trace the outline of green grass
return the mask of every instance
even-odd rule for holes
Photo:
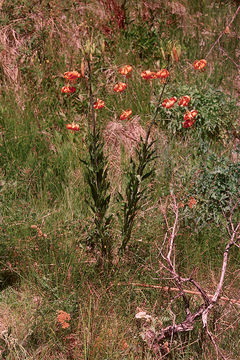
[[[220,275],[223,251],[227,240],[226,225],[220,213],[219,200],[225,207],[224,198],[219,198],[218,187],[212,188],[215,165],[219,165],[221,188],[232,187],[237,195],[237,182],[230,169],[238,169],[238,162],[232,162],[232,151],[237,152],[239,107],[236,103],[238,90],[232,85],[237,72],[239,14],[230,27],[230,34],[224,34],[209,56],[206,72],[198,73],[192,67],[194,60],[204,58],[214,42],[230,21],[237,8],[232,2],[205,2],[189,1],[155,3],[149,2],[142,10],[140,2],[126,1],[127,27],[119,30],[115,15],[101,10],[94,1],[79,4],[70,2],[24,2],[18,7],[14,1],[4,1],[0,21],[4,29],[0,47],[11,56],[1,57],[0,76],[2,81],[0,113],[0,291],[0,350],[4,359],[81,359],[85,360],[122,359],[152,359],[156,357],[139,336],[142,330],[134,317],[137,312],[144,311],[156,317],[167,327],[172,321],[169,304],[177,315],[176,322],[184,319],[184,307],[180,298],[173,300],[177,293],[132,285],[136,283],[174,287],[175,283],[164,272],[159,263],[159,253],[166,231],[162,210],[165,202],[174,193],[178,203],[183,202],[185,206],[180,209],[179,231],[176,240],[176,266],[183,276],[192,276],[210,293],[214,292]],[[157,157],[152,164],[156,172],[142,185],[147,184],[147,196],[136,216],[131,237],[124,255],[119,259],[117,250],[121,244],[121,227],[117,217],[120,207],[116,200],[118,192],[126,188],[130,157],[128,149],[108,147],[110,194],[109,213],[114,214],[110,231],[113,247],[113,264],[106,270],[99,261],[98,247],[93,252],[87,242],[93,227],[93,216],[85,200],[90,198],[91,194],[84,179],[84,166],[81,161],[88,159],[86,142],[90,120],[88,85],[82,77],[78,82],[76,94],[69,96],[61,94],[61,88],[64,84],[63,73],[69,70],[81,71],[82,51],[91,36],[96,47],[92,62],[92,82],[94,97],[105,100],[106,107],[97,113],[97,126],[102,132],[110,121],[119,121],[121,111],[131,108],[143,129],[148,130],[163,85],[156,80],[148,83],[140,77],[141,71],[148,69],[154,71],[167,66],[167,57],[172,51],[173,44],[181,51],[178,62],[170,62],[171,75],[164,97],[192,95],[191,109],[195,108],[200,112],[192,129],[183,129],[181,125],[184,109],[161,110],[151,134]],[[221,352],[229,359],[236,359],[239,331],[237,320],[239,308],[221,301],[210,315],[209,328],[216,338]],[[191,332],[177,336],[166,345],[172,352],[167,358],[182,360],[216,358],[214,346],[203,334],[200,319]],[[231,249],[223,295],[239,299],[239,248]],[[132,77],[127,80],[128,87],[124,93],[118,94],[113,91],[114,84],[124,79],[117,70],[123,64],[131,64],[133,68]],[[71,315],[70,327],[62,330],[57,321],[57,310],[63,310]],[[80,132],[67,132],[66,123],[79,123]],[[191,310],[202,304],[199,296],[191,296]],[[199,200],[192,209],[187,205],[191,196]],[[167,212],[170,223],[174,219],[170,207]],[[205,178],[198,175],[207,163]],[[205,186],[215,196],[214,200],[209,198]],[[121,122],[126,130],[129,121]],[[239,210],[234,219],[239,222]]]

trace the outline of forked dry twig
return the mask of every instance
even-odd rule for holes
[[[201,318],[203,327],[213,344],[216,351],[217,359],[220,355],[224,360],[224,356],[221,352],[216,341],[208,328],[208,317],[211,310],[219,300],[229,301],[238,305],[240,305],[239,300],[230,299],[219,296],[222,290],[228,262],[229,250],[240,241],[240,223],[235,223],[233,217],[234,212],[240,203],[240,198],[232,207],[232,209],[228,218],[225,217],[227,221],[227,231],[229,238],[224,250],[221,271],[219,280],[213,295],[208,294],[198,282],[191,276],[187,278],[182,277],[178,270],[176,270],[175,243],[179,221],[179,216],[178,205],[174,196],[172,196],[170,205],[174,215],[173,225],[171,226],[168,218],[167,217],[167,206],[161,206],[167,229],[164,244],[161,248],[160,253],[161,258],[160,263],[161,267],[171,275],[172,280],[176,283],[177,287],[172,288],[164,286],[148,285],[133,283],[134,286],[139,286],[159,288],[165,291],[176,291],[179,293],[178,297],[182,297],[185,309],[185,319],[179,323],[176,323],[176,315],[173,313],[173,321],[171,325],[161,328],[155,335],[154,341],[152,343],[152,350],[161,352],[161,344],[168,339],[172,340],[175,335],[184,332],[188,332],[194,329],[195,321]],[[189,300],[186,296],[186,294],[200,295],[203,301],[201,305],[194,309],[194,311],[190,310]],[[190,283],[197,289],[197,291],[187,290],[183,289],[183,284]]]

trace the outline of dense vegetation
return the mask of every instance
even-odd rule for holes
[[[187,0],[167,1],[90,0],[86,1],[56,0],[28,1],[2,0],[0,19],[0,76],[2,85],[0,93],[0,230],[0,354],[3,359],[82,359],[86,360],[121,359],[239,359],[239,287],[240,283],[239,260],[240,139],[239,106],[240,81],[239,8],[234,1]],[[204,328],[201,316],[197,317],[191,330],[162,333],[170,325],[183,323],[188,309],[193,314],[210,299],[205,294],[215,294],[222,271],[223,257],[230,240],[230,245],[221,296],[208,314],[208,326]],[[192,98],[187,107],[178,105],[183,96]],[[199,59],[207,59],[203,69],[193,66]],[[125,91],[116,91],[115,85],[122,82],[127,84]],[[162,106],[164,99],[176,98],[170,105]],[[72,81],[67,71],[76,71],[76,79]],[[119,70],[129,64],[126,76]],[[191,117],[190,110],[198,112]]]

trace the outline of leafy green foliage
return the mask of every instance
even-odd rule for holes
[[[197,223],[204,224],[213,221],[220,224],[223,213],[227,216],[240,197],[240,162],[233,163],[228,158],[218,157],[214,153],[206,157],[196,172],[198,174],[194,181],[194,185],[188,194],[198,200],[197,201],[195,216]]]
[[[139,53],[138,54],[141,59],[145,60],[149,57],[149,52],[157,57],[159,57],[161,53],[159,45],[159,35],[158,31],[154,28],[150,29],[148,25],[144,25],[141,23],[139,24],[133,24],[130,28],[126,30],[124,34],[127,40],[133,42],[133,46],[135,50]]]
[[[103,142],[101,139],[100,134],[98,131],[95,135],[89,134],[88,137],[88,147],[89,159],[85,161],[81,160],[85,165],[85,178],[90,190],[91,198],[86,200],[89,207],[92,211],[94,215],[94,229],[92,233],[89,237],[89,241],[92,248],[96,247],[101,250],[102,256],[111,260],[112,240],[108,232],[109,226],[112,220],[112,214],[108,214],[110,198],[109,190],[110,184],[107,177],[108,171],[106,158],[103,151]]]
[[[154,172],[154,166],[150,170],[146,168],[149,163],[155,159],[155,151],[153,148],[154,141],[147,144],[142,139],[140,145],[136,151],[137,161],[131,158],[130,163],[130,168],[127,174],[127,183],[124,197],[120,192],[119,195],[119,201],[121,202],[122,212],[122,216],[118,214],[122,227],[122,243],[120,248],[120,252],[123,253],[126,249],[126,247],[130,240],[133,227],[135,219],[139,209],[142,207],[144,199],[146,199],[147,193],[147,187],[143,185],[146,179],[150,177]]]

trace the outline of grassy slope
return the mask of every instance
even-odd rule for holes
[[[197,87],[204,92],[210,87],[219,89],[236,96],[238,88],[236,82],[239,51],[238,38],[239,16],[231,25],[229,34],[225,34],[209,56],[207,71],[197,76],[192,67],[193,61],[205,56],[236,10],[236,6],[233,2],[187,1],[146,4],[127,2],[127,30],[120,30],[116,12],[110,12],[94,2],[25,2],[4,1],[2,7],[1,23],[2,27],[1,75],[2,83],[0,112],[1,130],[0,161],[1,189],[1,272],[2,284],[0,312],[4,329],[10,327],[17,346],[10,345],[7,340],[0,343],[8,359],[150,359],[155,358],[142,346],[134,317],[137,308],[152,312],[166,325],[171,319],[168,307],[171,294],[155,290],[118,285],[119,281],[169,285],[169,281],[159,278],[158,250],[165,231],[158,198],[164,199],[172,191],[188,202],[189,180],[201,161],[197,126],[189,131],[187,137],[182,131],[175,137],[160,123],[154,131],[157,142],[156,176],[151,183],[152,192],[137,219],[131,244],[122,262],[108,277],[97,268],[92,254],[86,251],[86,239],[91,223],[91,216],[84,202],[86,190],[80,158],[85,156],[86,149],[84,143],[87,132],[88,94],[83,79],[77,86],[77,96],[65,97],[59,92],[64,83],[62,75],[65,70],[80,69],[82,58],[81,48],[91,36],[98,50],[93,57],[93,83],[95,96],[105,99],[107,106],[97,117],[102,129],[124,109],[131,107],[134,114],[140,115],[140,122],[144,129],[150,121],[156,98],[150,94],[159,93],[161,86],[155,84],[153,90],[139,78],[140,71],[149,68],[155,70],[166,66],[165,56],[174,43],[181,52],[178,63],[173,66],[169,90]],[[181,225],[177,242],[179,266],[183,274],[193,273],[211,294],[218,279],[225,234],[222,229],[212,224],[197,232],[195,209],[186,209],[185,220]],[[213,312],[210,325],[228,359],[236,359],[239,330],[237,322],[238,307],[221,303]],[[175,340],[171,353],[173,359],[216,359],[212,345],[199,338],[197,326],[193,333]],[[234,298],[239,298],[239,252],[237,248],[232,253],[223,294]],[[238,130],[236,126],[233,132],[223,133],[221,139],[208,139],[207,153],[214,152],[219,156],[230,157]],[[127,62],[134,66],[134,75],[130,80],[127,96],[113,94],[112,85],[122,79],[116,69]],[[71,313],[71,328],[64,330],[57,325],[56,314],[58,309]],[[127,153],[121,170],[114,167],[110,173],[113,192],[119,189],[114,177],[126,171]],[[78,134],[66,133],[65,124],[74,120],[81,126]],[[115,243],[119,243],[119,226],[116,219],[116,226],[112,231]],[[183,315],[181,304],[177,302],[174,306],[180,320]],[[193,298],[193,306],[198,303],[198,298]],[[229,113],[233,118],[237,113]]]

